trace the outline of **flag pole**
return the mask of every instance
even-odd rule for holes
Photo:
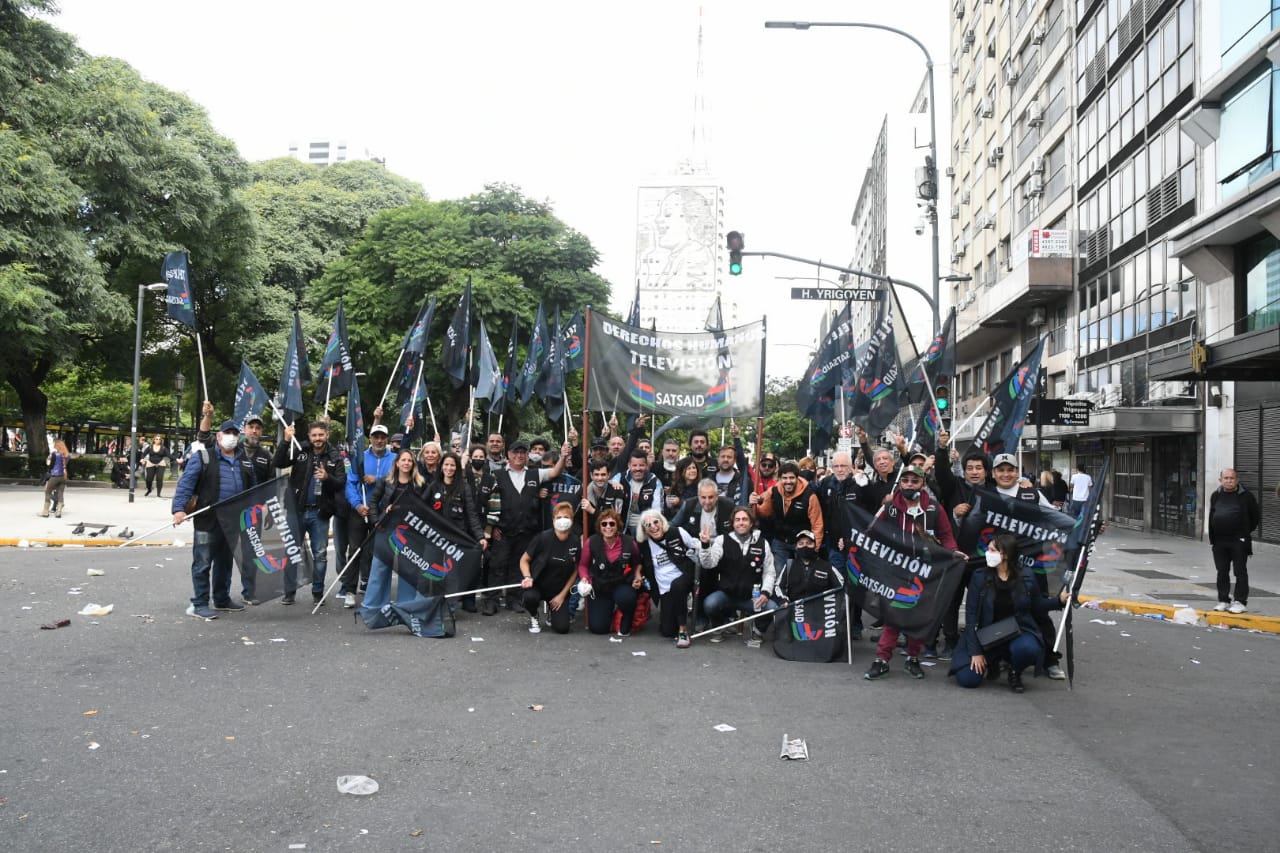
[[[584,342],[583,399],[582,420],[583,430],[579,440],[580,460],[581,465],[580,478],[583,485],[582,500],[589,501],[590,475],[588,461],[590,442],[590,411],[588,407],[589,395],[589,377],[594,377],[594,370],[591,364],[591,335],[592,307],[588,305],[585,312],[583,335]],[[590,516],[585,508],[580,508],[582,532],[585,540],[590,528]],[[584,628],[587,620],[586,609],[584,605]]]
[[[391,386],[395,379],[396,373],[405,353],[405,349],[401,349],[396,362],[390,374],[389,380],[377,407],[382,408],[389,393]]]
[[[428,393],[425,398],[426,403],[431,422],[433,434],[432,440],[436,440],[439,435],[439,432],[434,413],[432,404]]]
[[[961,423],[960,427],[952,430],[952,434],[958,436],[971,421],[975,419],[992,400],[989,394],[988,397],[978,404],[973,413],[966,418],[966,420]]]
[[[565,441],[569,442],[569,431],[570,427],[569,412],[569,403],[567,395],[567,391],[562,392],[564,405],[563,410],[564,414],[563,417],[564,421]]]
[[[121,548],[132,545],[139,544],[141,540],[161,531],[167,528],[175,526],[172,521],[167,521],[166,523],[154,529],[125,541],[112,547]],[[212,508],[214,505],[208,505],[185,515],[186,519],[189,519]]]
[[[324,408],[324,413],[326,422],[328,421],[332,384],[332,368],[328,373],[326,388],[326,394]]]
[[[469,403],[467,423],[466,429],[467,433],[463,442],[464,448],[464,453],[467,453],[466,448],[469,448],[472,438],[474,423],[475,391],[474,385],[469,390]]]
[[[203,400],[208,400],[210,399],[207,387],[207,383],[205,367],[203,357],[201,338],[198,332],[195,332],[195,338],[197,345],[199,363],[202,389],[204,394]]]

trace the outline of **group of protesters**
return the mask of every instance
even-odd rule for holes
[[[750,464],[736,424],[719,433],[723,444],[713,450],[712,432],[692,429],[686,447],[672,437],[655,446],[642,415],[625,434],[615,419],[584,447],[573,429],[560,448],[541,438],[511,440],[494,431],[482,445],[454,435],[446,448],[438,436],[415,449],[381,423],[379,408],[358,461],[330,442],[326,422],[310,423],[304,443],[289,425],[273,454],[261,447],[261,418],[212,430],[212,405],[205,404],[202,440],[174,491],[174,524],[190,512],[287,471],[312,559],[311,592],[316,607],[324,603],[330,529],[339,570],[337,598],[369,620],[391,602],[395,572],[368,544],[378,523],[410,491],[481,548],[480,593],[459,595],[449,605],[459,610],[491,617],[503,609],[524,614],[530,633],[571,631],[578,613],[589,631],[623,642],[657,612],[658,632],[683,650],[699,635],[716,644],[740,633],[749,645],[760,645],[776,611],[799,599],[842,588],[848,530],[846,506],[856,506],[902,530],[923,536],[964,560],[964,580],[944,611],[940,641],[906,637],[892,624],[875,623],[877,646],[866,679],[884,678],[901,641],[905,646],[905,673],[923,679],[922,659],[948,661],[958,684],[971,688],[1005,671],[1011,690],[1022,692],[1021,672],[1032,666],[1054,678],[1064,677],[1052,649],[1054,629],[1047,613],[1064,605],[1065,593],[1050,597],[1045,577],[1021,570],[1014,538],[998,536],[979,553],[960,552],[954,531],[973,507],[977,490],[990,490],[1017,500],[1048,502],[1020,473],[1014,455],[955,454],[942,432],[933,454],[911,449],[900,436],[893,446],[875,446],[860,428],[855,451],[835,451],[824,470],[808,459],[784,461],[767,448]],[[252,572],[242,571],[242,602],[231,599],[231,552],[208,515],[194,519],[193,597],[187,613],[206,619],[257,604]],[[984,647],[978,629],[1004,620],[1021,627],[1004,645]],[[855,587],[845,622],[852,642],[867,630]],[[282,604],[294,604],[298,581],[286,570]],[[399,604],[421,594],[401,577],[394,598]],[[963,631],[958,614],[967,605]]]

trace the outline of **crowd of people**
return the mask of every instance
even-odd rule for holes
[[[874,446],[860,429],[855,452],[835,452],[827,470],[809,460],[783,460],[767,451],[751,466],[735,425],[731,444],[714,448],[710,432],[694,429],[686,447],[670,438],[655,449],[642,416],[625,435],[615,422],[583,447],[575,430],[559,449],[543,438],[508,440],[495,431],[482,443],[428,441],[415,451],[384,425],[377,409],[362,457],[354,465],[346,450],[331,444],[326,422],[310,423],[305,438],[290,425],[273,454],[261,447],[262,421],[254,417],[241,428],[229,420],[212,433],[212,407],[206,402],[201,443],[210,449],[189,456],[173,496],[174,520],[287,470],[313,563],[312,601],[323,605],[330,536],[334,546],[339,600],[368,618],[392,602],[403,603],[420,594],[373,554],[369,533],[409,490],[480,544],[482,594],[459,597],[450,606],[487,618],[505,610],[527,617],[529,633],[568,633],[576,623],[622,643],[651,618],[677,649],[688,649],[696,633],[715,643],[740,632],[749,644],[760,645],[778,608],[786,608],[803,592],[840,588],[846,543],[840,527],[848,503],[926,537],[966,559],[965,579],[946,609],[938,641],[901,637],[894,625],[864,625],[856,594],[846,617],[852,641],[869,629],[879,632],[867,679],[885,678],[900,642],[905,643],[905,673],[923,679],[922,658],[948,661],[958,684],[971,688],[1005,671],[1011,689],[1022,692],[1021,675],[1029,666],[1054,678],[1064,677],[1052,648],[1054,629],[1049,612],[1064,605],[1062,595],[1050,595],[1044,575],[1020,572],[1015,543],[997,539],[984,554],[960,552],[953,532],[973,508],[975,490],[988,488],[1015,499],[1062,506],[1075,495],[1057,496],[1052,475],[1039,490],[1020,472],[1014,455],[955,454],[943,432],[934,454],[913,451],[899,438],[896,447]],[[194,519],[192,615],[204,618],[258,604],[251,573],[242,573],[241,602],[231,599],[231,551],[209,513]],[[1002,644],[984,646],[985,629],[1016,624],[1015,636]],[[295,604],[298,579],[285,570],[283,605]]]

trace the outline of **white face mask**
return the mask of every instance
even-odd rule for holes
[[[553,523],[554,529],[558,532],[568,532],[572,527],[572,519],[561,517],[555,519]]]
[[[542,454],[535,452],[528,455],[528,461],[533,464],[537,464],[541,462],[542,458]]]
[[[219,446],[226,451],[232,451],[237,447],[239,438],[238,435],[231,433],[223,433],[218,436]]]
[[[995,568],[999,566],[1002,562],[1002,556],[999,552],[989,549],[985,555],[986,562],[988,567]]]

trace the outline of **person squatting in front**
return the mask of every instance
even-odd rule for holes
[[[548,609],[548,622],[557,634],[569,633],[576,605],[570,603],[582,552],[582,539],[574,527],[573,519],[574,511],[571,503],[561,501],[553,509],[552,529],[540,532],[530,542],[520,561],[522,603],[530,618],[529,633],[540,633],[541,625],[538,615],[539,606],[545,601]]]
[[[980,686],[984,677],[991,680],[998,678],[1001,664],[1007,667],[1009,687],[1016,693],[1023,693],[1022,672],[1029,666],[1035,666],[1037,674],[1044,668],[1045,647],[1036,616],[1064,608],[1070,592],[1065,586],[1056,598],[1042,596],[1033,577],[1022,572],[1019,562],[1017,537],[1006,533],[997,535],[987,547],[984,567],[976,568],[969,584],[966,606],[966,624],[960,645],[954,653],[950,668],[958,686],[972,689]],[[980,639],[980,630],[1010,618],[1016,623],[1017,633],[1004,632],[1005,639],[984,647]]]
[[[749,507],[733,508],[731,520],[732,531],[713,537],[705,526],[701,529],[699,559],[704,570],[715,572],[714,590],[704,597],[703,607],[711,628],[730,620],[735,611],[760,613],[752,622],[752,639],[760,640],[771,623],[777,605],[772,599],[775,580],[775,568],[771,549],[760,531],[755,529],[753,512]],[[729,633],[728,629],[711,634],[710,643],[721,643]],[[704,577],[704,586],[708,586],[708,578]]]
[[[688,630],[688,596],[694,591],[697,553],[701,543],[681,528],[671,527],[660,509],[647,509],[640,516],[640,545],[645,577],[651,589],[658,592],[660,614],[659,625],[661,637],[675,638],[677,648],[685,649],[691,645]]]
[[[635,540],[624,532],[620,514],[614,508],[604,508],[595,517],[596,532],[587,538],[578,563],[578,592],[586,601],[588,630],[594,634],[610,633],[615,611],[620,612],[620,625],[615,639],[622,640],[629,636],[633,625],[639,592],[644,580],[641,570],[642,560]]]

